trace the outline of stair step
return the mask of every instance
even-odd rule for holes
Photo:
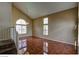
[[[10,45],[1,46],[0,49],[1,50],[12,47],[15,45],[11,44],[8,44]]]
[[[2,40],[4,41],[0,41],[0,47],[6,45],[14,43],[10,41],[12,40]]]
[[[10,47],[12,48],[8,48],[6,49],[0,50],[0,53],[3,53],[13,49],[15,49],[15,47]]]
[[[13,54],[15,53],[16,55],[17,51],[15,44],[12,40],[2,40],[4,41],[0,41],[0,54],[10,54],[8,53]]]

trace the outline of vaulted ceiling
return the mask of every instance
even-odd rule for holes
[[[29,16],[34,19],[35,18],[39,18],[37,17],[43,16],[54,13],[68,9],[75,7],[76,7],[77,3],[73,2],[15,2],[13,3],[14,5],[15,6],[23,12]]]

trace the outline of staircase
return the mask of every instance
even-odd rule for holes
[[[17,50],[15,44],[12,40],[8,39],[10,40],[6,40],[0,41],[0,54],[17,54]]]

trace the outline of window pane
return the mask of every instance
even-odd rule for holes
[[[43,22],[45,23],[43,24],[48,24],[48,18],[44,18]]]
[[[26,34],[26,29],[22,29],[22,33],[20,34]]]
[[[43,31],[43,35],[48,35],[48,31]]]
[[[45,31],[48,31],[48,25],[44,25],[43,29],[44,28],[43,30]]]
[[[43,28],[43,35],[48,35],[48,25],[44,25]]]
[[[26,30],[26,26],[20,25],[16,25],[16,30],[18,33],[19,34],[25,34],[27,29]]]
[[[22,33],[25,34],[27,29],[26,30],[26,26],[22,26]]]
[[[26,29],[26,26],[22,26],[22,29]]]
[[[21,34],[21,25],[16,25],[16,31],[19,33],[17,34]]]
[[[48,30],[48,25],[44,25],[44,30]]]

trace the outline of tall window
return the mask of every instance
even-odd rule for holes
[[[16,21],[16,30],[18,33],[19,34],[26,34],[27,32],[27,24],[29,23],[25,23],[27,22],[23,19],[20,19]]]
[[[43,19],[43,35],[48,35],[48,17],[47,17]]]

